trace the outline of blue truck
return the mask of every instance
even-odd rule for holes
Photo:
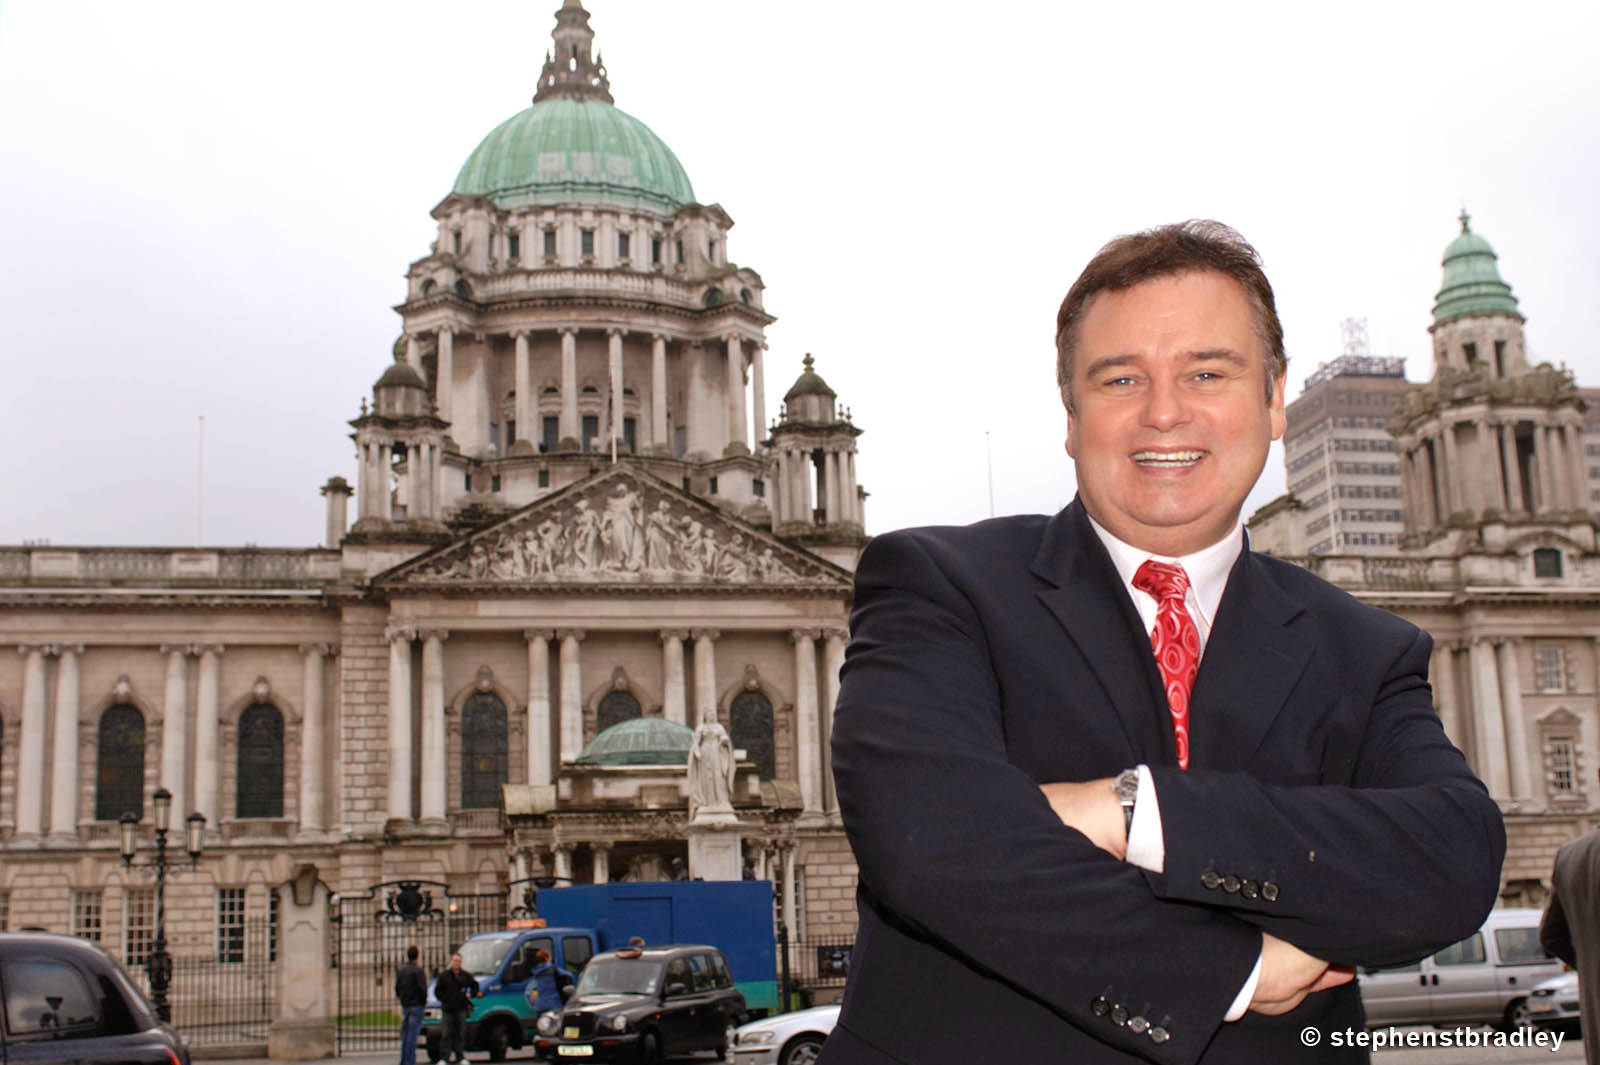
[[[466,1050],[486,1052],[492,1061],[502,1061],[508,1051],[531,1045],[537,1016],[528,1000],[527,989],[537,950],[548,950],[556,964],[577,974],[595,953],[627,946],[634,936],[650,945],[703,944],[720,948],[753,1017],[777,1010],[779,1001],[772,884],[768,881],[673,881],[587,885],[540,890],[536,898],[537,917],[509,920],[505,929],[473,936],[460,945],[464,969],[475,975],[480,989],[464,1029]],[[422,1034],[430,1062],[442,1058],[440,1006],[431,981]]]

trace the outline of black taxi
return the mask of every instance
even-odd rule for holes
[[[587,964],[563,1010],[544,1013],[537,1021],[536,1054],[542,1060],[624,1062],[657,1065],[667,1057],[715,1049],[725,1061],[729,1056],[733,1030],[747,1018],[747,1008],[720,949],[703,945],[675,945],[620,949],[598,954]]]

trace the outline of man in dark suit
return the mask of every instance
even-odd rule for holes
[[[822,1055],[826,1065],[935,1065],[939,1063],[1266,1062],[1367,1060],[1365,1048],[1336,1045],[1364,1020],[1352,967],[1410,961],[1473,932],[1495,900],[1505,843],[1500,813],[1438,724],[1426,678],[1431,641],[1425,633],[1291,565],[1249,552],[1239,512],[1283,426],[1284,351],[1271,288],[1250,245],[1218,223],[1186,223],[1118,239],[1101,251],[1068,293],[1058,318],[1058,370],[1079,497],[1058,515],[1003,518],[968,527],[906,530],[875,538],[862,556],[832,745],[841,814],[859,865],[859,929],[842,1015]]]
[[[1540,942],[1544,948],[1578,970],[1581,1013],[1581,1031],[1588,1034],[1584,1041],[1585,1060],[1590,1065],[1600,1065],[1600,1008],[1600,830],[1592,830],[1562,846],[1557,852],[1551,879],[1551,892],[1539,929]]]

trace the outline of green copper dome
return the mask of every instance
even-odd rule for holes
[[[1467,315],[1498,313],[1521,317],[1516,300],[1509,285],[1503,281],[1498,272],[1496,254],[1488,242],[1469,228],[1469,217],[1464,209],[1460,217],[1462,232],[1446,249],[1443,259],[1443,280],[1434,305],[1434,322],[1436,326]]]
[[[669,147],[644,124],[603,99],[555,95],[538,100],[491,131],[469,157],[457,176],[453,191],[460,195],[489,197],[500,207],[534,204],[579,203],[670,212],[695,199],[689,177]]]
[[[639,717],[609,727],[594,738],[577,759],[578,764],[609,766],[634,765],[685,765],[693,742],[694,730],[661,717]]]

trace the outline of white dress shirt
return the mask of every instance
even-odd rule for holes
[[[1232,568],[1245,546],[1241,524],[1217,543],[1182,557],[1153,555],[1120,541],[1090,516],[1090,524],[1106,548],[1147,632],[1154,631],[1160,601],[1132,584],[1137,570],[1148,559],[1181,565],[1190,580],[1184,603],[1197,628],[1202,660],[1212,626]],[[1128,831],[1126,861],[1157,874],[1164,870],[1164,841],[1158,800],[1149,768],[1141,763],[1133,819]],[[1238,1020],[1247,1010],[1260,977],[1261,963],[1259,955],[1255,967],[1225,1016],[1226,1021]],[[1191,731],[1205,728],[1204,722],[1191,721]]]

